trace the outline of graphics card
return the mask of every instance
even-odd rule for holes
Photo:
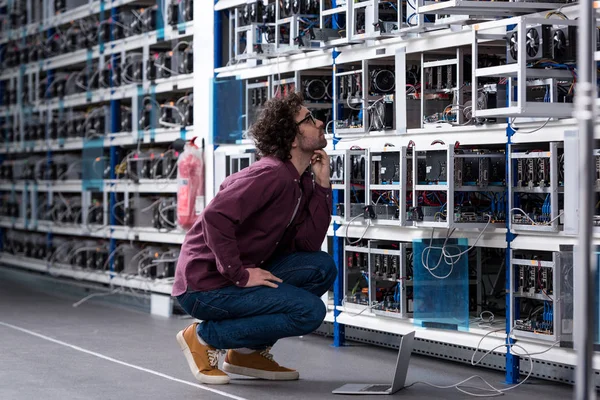
[[[526,61],[533,61],[552,57],[552,29],[551,25],[541,25],[534,25],[526,27],[524,38],[516,28],[508,33],[507,38],[507,63],[516,63],[518,59],[519,40],[525,40]]]

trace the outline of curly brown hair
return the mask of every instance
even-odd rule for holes
[[[268,100],[258,119],[249,129],[254,141],[260,157],[269,156],[275,156],[282,160],[290,158],[290,154],[295,137],[299,133],[299,129],[295,121],[295,117],[302,107],[304,99],[300,93],[294,92],[282,98],[275,98]]]

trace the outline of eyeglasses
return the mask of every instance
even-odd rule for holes
[[[315,125],[316,127],[317,121],[315,117],[314,117],[312,113],[309,112],[301,121],[297,122],[297,124],[298,126],[307,121],[310,119],[314,126]]]

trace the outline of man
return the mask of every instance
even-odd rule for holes
[[[195,323],[178,333],[177,339],[192,372],[199,381],[208,384],[227,384],[230,377],[223,371],[270,380],[295,380],[300,376],[297,371],[280,366],[268,351],[279,338],[309,334],[321,325],[326,313],[326,307],[320,298],[331,286],[337,275],[335,264],[329,254],[319,251],[329,226],[332,211],[329,157],[323,150],[327,145],[323,122],[316,119],[303,104],[302,96],[295,93],[284,98],[270,100],[251,130],[260,159],[249,167],[226,178],[216,195],[187,234],[181,250],[172,293],[187,313],[203,322]],[[218,354],[228,348],[222,371],[218,368]]]

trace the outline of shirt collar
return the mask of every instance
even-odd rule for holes
[[[291,159],[286,159],[284,162],[285,165],[290,174],[291,177],[295,180],[299,180],[301,177],[293,163],[292,164]]]

